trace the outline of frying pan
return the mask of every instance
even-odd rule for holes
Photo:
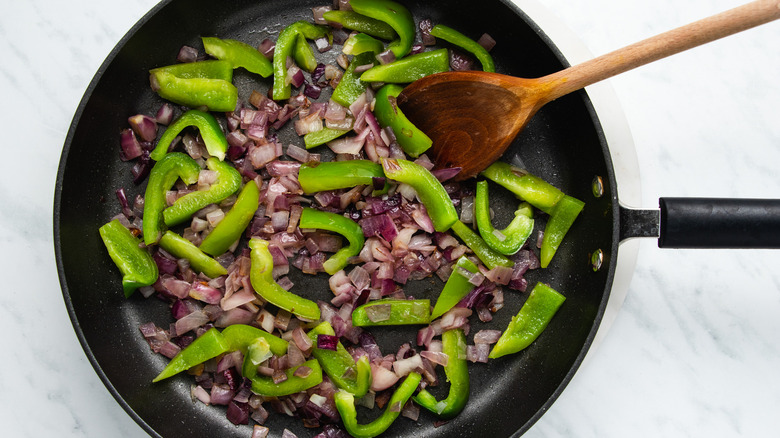
[[[163,326],[171,320],[166,304],[134,297],[126,301],[121,294],[120,278],[95,230],[119,211],[113,190],[124,186],[131,197],[144,189],[133,185],[127,163],[121,163],[114,145],[128,115],[154,112],[161,102],[149,89],[146,72],[153,67],[172,63],[181,44],[199,47],[199,36],[210,35],[258,42],[294,20],[310,18],[310,9],[323,1],[236,1],[228,5],[219,2],[171,0],[160,3],[125,36],[97,73],[80,104],[64,146],[55,192],[55,248],[60,279],[67,308],[85,352],[104,383],[126,411],[152,436],[249,436],[248,427],[235,427],[225,419],[223,409],[190,402],[188,376],[180,376],[154,385],[149,382],[168,361],[151,353],[136,328],[149,320]],[[631,211],[620,207],[610,154],[597,117],[584,91],[563,98],[541,110],[503,159],[528,168],[571,195],[585,200],[588,205],[549,269],[528,274],[529,283],[545,281],[569,297],[544,334],[526,350],[514,357],[471,366],[472,396],[463,414],[438,429],[433,427],[433,418],[423,412],[418,423],[400,419],[389,430],[387,436],[465,436],[478,429],[488,436],[508,436],[525,432],[556,399],[578,368],[598,329],[613,283],[619,243],[627,237],[656,234],[658,211]],[[564,68],[567,63],[544,33],[521,11],[507,2],[458,1],[404,1],[416,18],[430,18],[475,35],[487,30],[500,43],[493,52],[499,72],[528,77],[540,76]],[[393,351],[400,343],[414,341],[415,330],[392,329],[375,333],[384,351]],[[485,328],[503,329],[525,299],[521,294],[506,294],[506,305]],[[313,290],[312,299],[328,299],[325,277],[292,277],[300,290]],[[276,414],[270,426],[277,436],[286,427],[300,436],[312,435],[299,421]],[[410,295],[433,298],[442,285],[436,279],[410,284],[406,289]],[[497,222],[508,221],[517,201],[499,190],[496,197]],[[236,71],[235,82],[244,97],[253,87],[264,91],[270,83]],[[597,175],[603,183],[603,195],[594,198],[591,184]],[[603,257],[601,268],[594,271],[590,256],[600,250]]]

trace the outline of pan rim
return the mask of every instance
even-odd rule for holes
[[[62,260],[62,250],[59,244],[61,237],[61,229],[62,185],[66,164],[76,127],[96,87],[106,70],[129,40],[156,14],[174,0],[163,0],[148,11],[116,44],[94,75],[75,112],[66,137],[61,155],[55,184],[53,226],[56,265],[66,307],[78,339],[89,361],[103,383],[118,403],[144,431],[155,437],[162,437],[134,411],[106,375],[88,343],[75,313]],[[583,363],[587,354],[594,349],[593,341],[603,322],[604,311],[612,294],[608,293],[603,299],[589,335],[572,367],[542,408],[512,436],[520,436],[533,426],[549,408],[564,390]],[[538,24],[537,18],[531,15],[527,5],[536,4],[534,0],[500,0],[515,11],[544,41],[550,49],[563,64],[567,65],[567,58],[559,47],[560,41],[550,36],[548,28]],[[583,97],[603,146],[608,144],[603,127],[588,93]],[[610,263],[610,280],[606,286],[607,290],[614,289],[615,263]],[[614,247],[611,252],[617,256],[618,238],[613,240]],[[615,190],[614,200],[617,201],[617,190]],[[613,162],[610,157],[610,165],[614,168]],[[606,148],[609,156],[611,148]]]

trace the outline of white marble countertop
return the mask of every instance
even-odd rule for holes
[[[8,370],[0,374],[0,424],[8,437],[141,437],[146,435],[123,411],[100,382],[79,345],[65,309],[56,272],[51,232],[54,183],[62,145],[81,96],[106,55],[127,30],[156,2],[152,0],[117,1],[77,0],[66,2],[33,0],[5,3],[0,18],[0,88],[2,92],[0,145],[12,159],[0,173],[0,231],[2,276],[7,280],[0,297],[0,347]],[[659,250],[652,239],[638,243],[638,262],[624,302],[608,333],[556,403],[526,435],[532,437],[748,437],[777,436],[780,425],[780,340],[780,252],[772,250]],[[763,26],[633,71],[609,81],[620,106],[632,135],[641,172],[641,207],[655,207],[659,196],[780,197],[780,179],[775,168],[780,162],[780,85],[780,22]],[[633,0],[538,0],[594,54],[601,54],[652,35],[740,4],[739,0],[659,0],[652,2]]]

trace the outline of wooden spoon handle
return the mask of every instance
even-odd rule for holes
[[[544,100],[548,102],[597,82],[646,64],[698,46],[780,18],[780,0],[758,0],[658,35],[544,77],[539,80],[550,83],[549,92]]]

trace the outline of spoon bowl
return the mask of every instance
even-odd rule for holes
[[[519,78],[502,74],[477,71],[448,72],[431,75],[418,80],[406,87],[397,99],[398,106],[412,122],[433,140],[432,149],[428,154],[438,168],[462,168],[455,180],[463,180],[473,177],[501,157],[514,139],[539,109],[551,101],[592,84],[640,66],[715,40],[780,18],[780,0],[758,0],[644,40],[558,72],[536,79]]]

